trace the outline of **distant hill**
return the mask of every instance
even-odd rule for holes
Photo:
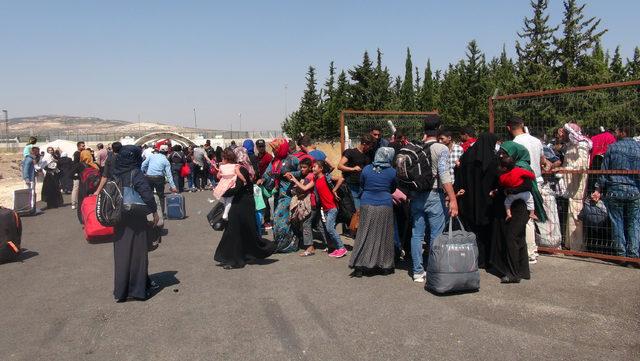
[[[31,134],[41,134],[51,132],[78,131],[80,132],[98,134],[103,133],[121,133],[160,131],[189,132],[208,130],[206,129],[197,129],[152,122],[147,122],[135,123],[119,120],[104,119],[93,117],[84,117],[61,115],[40,115],[37,116],[13,118],[9,119],[9,123],[10,131],[13,136],[17,136]]]

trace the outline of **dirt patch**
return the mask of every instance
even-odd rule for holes
[[[13,208],[13,195],[15,190],[21,189],[25,188],[25,184],[22,178],[21,168],[22,154],[2,153],[0,156],[0,206],[8,208]],[[39,179],[37,183],[37,194],[40,194],[42,179]]]

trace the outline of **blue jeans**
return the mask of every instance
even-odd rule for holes
[[[187,177],[188,186],[189,190],[193,189],[194,187],[194,179],[193,175],[194,171],[193,163],[190,163],[189,165],[190,171],[189,175]]]
[[[603,198],[604,203],[607,208],[609,217],[612,223],[612,234],[616,255],[637,258],[639,257],[640,229],[640,196],[630,197],[617,197],[616,195],[610,196],[608,195]]]
[[[336,218],[338,214],[338,210],[335,208],[325,211],[326,221],[326,230],[328,234],[330,239],[334,242],[336,249],[340,249],[344,247],[343,243],[340,236],[336,230]]]
[[[263,233],[263,212],[262,210],[258,210],[255,212],[256,224],[257,228],[258,236],[261,237]]]
[[[424,239],[427,222],[430,230],[429,244],[442,233],[446,221],[444,193],[440,190],[433,190],[429,192],[412,192],[410,202],[411,213],[413,220],[411,244],[411,252],[414,275],[420,274],[424,272],[423,261],[423,251],[422,242]]]
[[[351,192],[352,197],[354,201],[355,208],[357,211],[360,207],[361,188],[360,185],[347,184]]]

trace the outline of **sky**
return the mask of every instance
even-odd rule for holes
[[[8,110],[11,117],[51,114],[98,117],[131,121],[153,121],[193,127],[195,107],[198,127],[218,129],[267,130],[279,129],[284,116],[297,108],[305,85],[305,74],[309,65],[317,67],[320,84],[325,81],[331,60],[340,69],[348,69],[359,63],[366,49],[373,55],[378,47],[383,51],[383,60],[393,75],[403,75],[406,47],[411,49],[414,66],[425,67],[428,58],[435,69],[441,69],[463,57],[467,42],[475,38],[488,58],[498,55],[504,43],[509,54],[513,56],[516,33],[522,28],[523,18],[532,16],[528,0],[439,1],[433,0],[411,1],[332,1],[237,1],[99,0],[57,1],[0,0],[0,108]],[[624,57],[632,57],[634,47],[640,46],[637,28],[637,15],[640,11],[640,0],[603,1],[588,1],[585,15],[600,17],[607,31],[602,44],[612,51],[619,44]],[[549,8],[552,24],[560,23],[563,9],[561,0],[551,0]]]

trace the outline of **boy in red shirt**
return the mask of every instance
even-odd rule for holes
[[[535,174],[532,172],[516,166],[512,158],[508,156],[504,156],[500,158],[502,174],[499,177],[499,184],[505,189],[515,189],[523,185],[525,181],[531,182],[535,180]],[[511,207],[512,203],[517,200],[521,200],[526,203],[527,209],[530,213],[529,217],[534,220],[538,219],[535,213],[535,207],[533,197],[530,191],[515,193],[507,192],[504,203],[506,211],[506,220],[510,220],[512,218]]]

